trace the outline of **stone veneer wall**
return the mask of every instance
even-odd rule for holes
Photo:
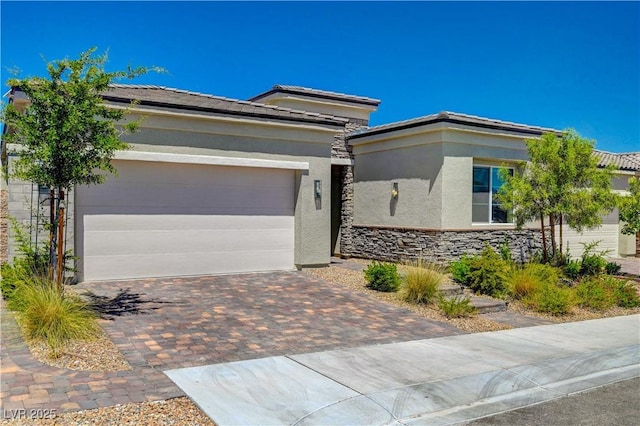
[[[636,257],[640,257],[640,233],[637,233],[636,236],[636,251],[635,255]]]
[[[475,254],[480,252],[487,243],[497,250],[507,239],[514,259],[518,261],[525,261],[535,252],[542,250],[542,242],[539,230],[529,229],[518,230],[507,229],[459,230],[459,231],[367,226],[353,225],[351,234],[352,240],[352,256],[387,261],[400,261],[420,258],[434,262],[443,263],[457,259],[464,254]]]
[[[342,257],[351,257],[353,248],[352,239],[352,228],[354,208],[354,180],[353,165],[342,166],[342,172],[341,176],[342,180],[341,209],[340,248],[340,253]],[[346,140],[346,134],[368,126],[368,121],[355,119],[351,119],[345,126],[345,130],[335,136],[331,153],[332,158],[353,160],[352,148]]]

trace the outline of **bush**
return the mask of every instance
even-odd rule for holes
[[[634,285],[629,282],[618,280],[616,287],[616,304],[621,307],[626,308],[631,308],[640,307],[640,297]]]
[[[617,282],[609,280],[590,277],[588,277],[580,281],[576,288],[576,293],[578,300],[578,304],[582,307],[597,310],[606,310],[616,305],[616,292]]]
[[[581,275],[594,276],[602,274],[605,270],[607,262],[604,256],[608,255],[608,251],[595,251],[600,241],[595,241],[590,243],[581,243],[584,248],[581,265]]]
[[[566,277],[572,280],[575,280],[579,278],[581,269],[581,262],[578,260],[570,260],[564,265],[563,270]]]
[[[607,262],[605,266],[605,273],[608,275],[617,275],[619,274],[621,270],[621,266],[614,262]]]
[[[503,260],[508,263],[512,263],[513,261],[512,256],[511,249],[508,243],[508,239],[506,237],[505,240],[503,244],[499,247],[499,252],[502,259]]]
[[[525,304],[539,312],[546,313],[553,315],[563,315],[569,313],[573,305],[573,295],[571,289],[557,286],[559,285],[554,284],[545,283],[538,291],[523,300]]]
[[[365,278],[368,282],[367,287],[382,292],[396,292],[400,284],[400,278],[398,273],[396,264],[373,261],[364,272]]]
[[[409,266],[405,280],[400,286],[400,294],[403,299],[409,302],[416,303],[429,303],[438,294],[439,288],[445,277],[439,270],[435,269],[430,265],[423,264],[422,262],[418,262]]]
[[[463,255],[459,260],[455,261],[451,261],[449,264],[449,270],[454,280],[460,283],[465,285],[469,285],[470,274],[471,270],[470,266],[474,258],[468,255]]]
[[[506,291],[503,280],[509,270],[509,265],[490,246],[486,245],[479,257],[475,257],[470,263],[469,285],[473,291],[495,297],[501,297],[505,295]]]
[[[514,268],[505,276],[504,283],[505,287],[510,295],[516,299],[520,300],[525,298],[540,290],[543,285],[547,283],[556,284],[559,279],[558,269],[547,264],[542,264],[530,263],[521,268]]]
[[[29,282],[24,282],[17,287],[12,298],[11,308],[17,310],[17,319],[22,326],[28,339],[46,341],[53,357],[58,357],[63,346],[68,340],[87,340],[97,337],[100,331],[96,315],[85,302],[75,295],[66,295],[59,291],[55,282],[41,278],[34,278]]]
[[[475,307],[471,305],[470,297],[455,296],[457,297],[450,298],[440,297],[438,303],[439,308],[440,308],[446,317],[450,318],[455,318],[466,317],[474,315],[477,311]]]

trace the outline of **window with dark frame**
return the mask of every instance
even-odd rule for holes
[[[495,196],[504,182],[500,178],[499,173],[500,167],[486,166],[473,166],[473,173],[472,215],[472,223],[487,223],[491,224],[502,223],[513,223],[513,216],[510,211],[505,210],[497,200]],[[513,175],[513,169],[509,169],[511,175]]]

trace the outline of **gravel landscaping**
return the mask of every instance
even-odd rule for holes
[[[430,305],[414,304],[403,301],[394,293],[380,292],[367,288],[363,272],[347,269],[335,267],[325,268],[307,269],[305,272],[326,280],[366,294],[371,297],[406,308],[417,314],[429,319],[448,323],[466,332],[472,333],[477,332],[495,331],[513,328],[511,326],[487,319],[479,315],[466,318],[453,318],[449,319],[438,310]],[[357,260],[364,263],[365,261]]]
[[[186,397],[182,397],[163,401],[147,402],[136,404],[124,404],[105,408],[65,413],[49,419],[26,419],[4,420],[0,423],[13,426],[32,425],[48,426],[53,425],[69,426],[100,425],[111,425],[115,426],[124,425],[139,426],[166,425],[215,426],[214,422]]]

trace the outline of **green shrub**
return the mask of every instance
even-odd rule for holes
[[[516,299],[523,299],[540,290],[543,285],[547,283],[556,284],[559,279],[558,269],[550,265],[546,264],[529,263],[520,268],[513,268],[506,275],[504,281],[505,287],[510,295]]]
[[[605,310],[613,307],[616,303],[616,287],[617,283],[610,280],[603,279],[592,277],[586,277],[579,282],[576,288],[576,295],[578,299],[578,304],[582,307],[597,310]]]
[[[619,274],[621,270],[621,266],[619,265],[615,262],[607,262],[605,266],[605,273],[608,275],[617,275]]]
[[[499,249],[499,253],[502,259],[506,262],[510,264],[514,263],[512,256],[511,248],[510,248],[507,237],[505,240],[502,245],[500,245]]]
[[[607,262],[605,258],[609,251],[595,251],[600,241],[595,241],[590,243],[581,243],[584,248],[581,265],[581,275],[594,276],[602,274],[605,270]]]
[[[540,289],[523,300],[525,304],[539,312],[555,315],[563,315],[569,313],[573,305],[573,295],[571,289],[559,286],[555,284],[546,283],[541,286]]]
[[[495,297],[501,297],[505,295],[506,291],[503,280],[509,269],[509,265],[490,246],[486,245],[480,256],[476,257],[470,262],[469,285],[471,289],[478,293],[485,294]]]
[[[365,278],[368,282],[367,287],[382,292],[396,292],[400,284],[400,277],[397,271],[397,266],[396,264],[373,261],[364,272]]]
[[[409,266],[406,277],[400,286],[400,296],[406,301],[414,303],[429,303],[438,293],[440,285],[445,280],[445,276],[438,270],[430,265],[426,265],[420,261]]]
[[[569,260],[563,267],[563,271],[566,277],[572,280],[575,280],[579,278],[581,269],[581,262],[578,260]]]
[[[89,308],[88,304],[75,295],[66,295],[60,292],[54,282],[41,278],[34,278],[29,282],[25,282],[17,287],[11,304],[13,308],[17,310],[17,317],[26,334],[27,338],[44,341],[48,344],[52,356],[57,357],[65,343],[70,340],[87,340],[97,337],[100,331],[96,314]]]
[[[634,285],[629,282],[626,282],[622,280],[618,280],[616,287],[616,304],[621,307],[626,308],[631,308],[640,307],[640,297]]]
[[[468,255],[463,255],[459,260],[455,261],[451,261],[449,264],[449,270],[454,280],[462,284],[467,285],[469,284],[470,274],[471,270],[470,266],[474,258]]]
[[[470,297],[457,296],[452,298],[440,297],[438,303],[439,308],[440,308],[446,317],[450,318],[457,318],[475,315],[477,311],[475,307],[471,305]]]

